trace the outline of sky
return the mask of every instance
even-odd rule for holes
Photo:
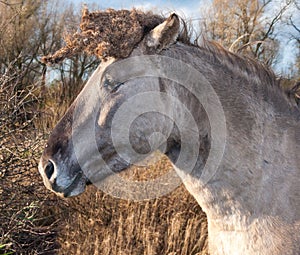
[[[199,17],[199,13],[201,7],[205,1],[197,0],[164,0],[166,1],[158,0],[147,1],[145,0],[116,0],[104,1],[88,0],[84,1],[80,0],[69,0],[69,2],[72,2],[78,5],[82,5],[82,3],[86,3],[89,7],[93,7],[93,2],[102,9],[112,8],[117,9],[130,9],[134,7],[139,9],[146,10],[151,10],[159,12],[163,12],[163,14],[172,12],[176,11],[178,13],[190,18],[195,18]]]
[[[69,0],[69,1],[80,7],[84,3],[88,5],[89,9],[105,9],[109,8],[120,9],[130,9],[134,7],[143,10],[149,10],[166,15],[175,11],[178,14],[182,17],[193,21],[195,24],[201,20],[201,13],[210,4],[210,0],[157,0],[148,1],[146,0],[112,0],[108,1],[100,0]],[[295,42],[288,42],[289,40],[290,34],[294,32],[291,28],[289,30],[287,27],[281,26],[278,30],[279,37],[281,41],[279,59],[278,63],[274,68],[278,74],[284,74],[288,73],[289,69],[294,63],[297,52],[295,45]],[[266,14],[270,16],[278,10],[285,0],[273,0],[273,3]],[[297,24],[300,26],[300,12],[292,9],[285,14],[288,15],[293,15]],[[298,2],[299,0],[294,0]]]

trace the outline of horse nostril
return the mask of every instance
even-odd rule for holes
[[[48,179],[50,180],[50,179],[54,172],[54,164],[49,160],[45,168],[45,173]]]

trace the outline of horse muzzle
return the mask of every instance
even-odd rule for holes
[[[85,176],[80,168],[72,169],[65,169],[64,165],[60,165],[56,164],[53,160],[49,159],[47,162],[43,157],[40,161],[38,168],[41,175],[42,175],[43,181],[46,187],[50,190],[54,192],[58,195],[64,197],[69,197],[78,195],[84,192],[87,184],[90,182]]]

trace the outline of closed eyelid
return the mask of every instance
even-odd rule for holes
[[[116,83],[114,87],[113,87],[111,91],[112,93],[117,91],[119,87],[123,85],[123,83],[119,82],[117,83]]]

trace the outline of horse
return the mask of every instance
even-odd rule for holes
[[[202,45],[194,45],[180,39],[180,19],[175,13],[149,29],[144,29],[142,38],[132,49],[127,57],[105,56],[67,112],[52,131],[39,163],[39,171],[46,187],[60,196],[69,197],[81,194],[89,184],[103,183],[112,176],[116,176],[158,150],[165,154],[171,161],[178,176],[206,214],[208,223],[208,241],[210,254],[276,255],[283,254],[295,255],[300,254],[300,124],[300,112],[296,102],[287,96],[280,87],[280,82],[270,69],[250,58],[232,53],[211,42],[204,41]],[[120,185],[108,182],[110,190],[121,189]],[[176,182],[172,175],[166,175],[165,181]]]

